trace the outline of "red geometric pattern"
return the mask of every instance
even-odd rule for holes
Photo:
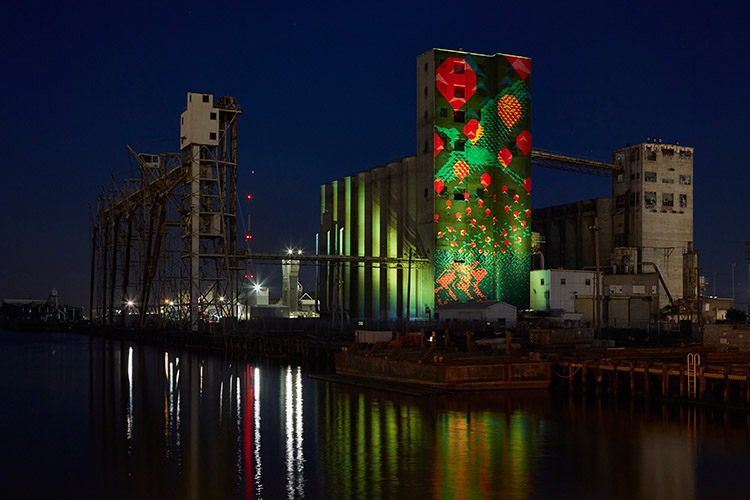
[[[463,58],[449,57],[436,69],[436,85],[438,90],[449,103],[456,112],[467,102],[476,91],[476,74]]]
[[[507,59],[519,75],[524,81],[531,71],[531,63],[530,59],[520,57],[506,56]]]

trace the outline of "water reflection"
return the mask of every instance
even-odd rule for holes
[[[750,485],[744,465],[750,457],[750,422],[747,415],[604,400],[586,402],[553,397],[545,391],[465,394],[450,398],[416,398],[312,380],[298,367],[239,361],[216,353],[163,349],[132,343],[44,338],[40,344],[0,345],[0,390],[17,403],[0,414],[0,439],[12,462],[3,464],[6,475],[4,498],[75,496],[79,498],[425,498],[712,498],[741,497]],[[39,474],[56,479],[49,484],[38,481]]]

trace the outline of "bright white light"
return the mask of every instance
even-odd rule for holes
[[[287,253],[290,255],[292,255],[294,251],[292,250],[294,249],[289,248],[291,249],[287,249]]]
[[[127,306],[132,307],[134,304],[134,302],[129,300],[128,302],[127,300]]]
[[[224,302],[225,301],[225,297],[222,296],[219,298],[220,302]]]
[[[297,251],[297,254],[300,255],[302,254],[302,250],[301,249]]]
[[[256,293],[261,291],[261,286],[257,284],[253,286],[253,288]]]

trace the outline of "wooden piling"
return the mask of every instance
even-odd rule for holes
[[[588,373],[587,366],[587,360],[582,363],[583,365],[581,370],[582,374],[582,391],[585,393],[587,390],[587,371]]]
[[[724,370],[724,402],[729,402],[730,390],[729,369],[730,368],[725,367]]]
[[[681,363],[679,370],[680,371],[679,378],[679,394],[681,398],[686,398],[686,382],[685,365]]]

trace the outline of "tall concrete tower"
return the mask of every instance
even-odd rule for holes
[[[613,162],[624,170],[613,178],[613,237],[614,247],[637,247],[639,268],[649,262],[657,265],[674,299],[686,297],[683,288],[684,269],[683,256],[693,241],[693,148],[674,144],[663,144],[661,139],[649,139],[644,143],[613,150]],[[669,301],[664,288],[660,287],[660,306],[668,305]],[[646,264],[643,270],[647,272],[651,271]]]
[[[529,58],[501,54],[487,55],[438,49],[433,49],[420,56],[417,62],[417,169],[429,191],[434,207],[434,219],[420,229],[424,234],[434,234],[435,249],[432,261],[434,268],[435,304],[489,300],[501,300],[522,308],[528,307],[531,242],[530,166],[531,152],[531,62]]]

